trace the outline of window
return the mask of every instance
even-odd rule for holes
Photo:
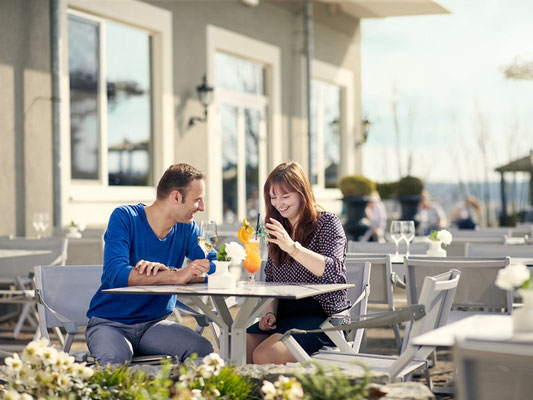
[[[68,16],[68,59],[70,110],[70,172],[72,180],[82,180],[112,186],[146,186],[153,184],[153,171],[152,60],[152,37],[148,32],[122,24],[71,11]]]
[[[259,211],[260,175],[259,177],[260,164],[266,162],[265,150],[261,151],[261,147],[266,149],[266,128],[265,113],[267,101],[264,82],[265,69],[262,65],[223,53],[217,52],[215,56],[215,85],[217,89],[217,101],[220,106],[220,118],[222,141],[222,176],[223,182],[222,189],[223,215],[224,221],[229,223],[246,218],[254,221]]]
[[[340,129],[341,119],[341,89],[339,86],[319,80],[312,80],[312,101],[311,99],[312,113],[311,150],[312,170],[311,183],[326,188],[336,188],[339,177],[341,146]]]

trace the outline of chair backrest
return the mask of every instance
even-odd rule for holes
[[[454,238],[464,238],[462,237],[471,238],[488,238],[492,237],[503,238],[504,236],[511,237],[511,228],[479,228],[474,230],[460,229],[450,229],[450,234],[451,232]]]
[[[456,369],[461,372],[456,375],[457,400],[497,400],[501,399],[528,400],[532,398],[533,386],[533,346],[529,343],[476,340],[469,339],[457,343],[454,350],[454,360]]]
[[[395,254],[396,250],[395,243],[364,242],[352,241],[348,241],[347,250],[348,253],[362,253],[385,254]],[[410,254],[426,254],[430,244],[426,242],[417,242],[410,244]],[[399,246],[400,254],[405,254],[406,246],[404,242],[402,241]]]
[[[8,239],[0,239],[0,248],[5,249],[32,250],[39,250],[50,251],[49,254],[38,255],[41,260],[40,265],[65,265],[66,261],[68,244],[68,239],[56,237],[47,237],[49,238],[35,239],[20,238]]]
[[[411,327],[409,339],[438,328],[445,325],[448,321],[448,317],[461,274],[459,270],[453,269],[435,276],[425,276],[417,303],[424,305],[426,314],[424,318],[414,321]],[[388,372],[392,380],[414,359],[423,360],[427,358],[435,348],[430,346],[413,346],[407,345],[399,357],[391,366]]]
[[[52,309],[65,317],[77,327],[87,325],[88,321],[86,315],[91,299],[100,286],[103,269],[103,265],[95,265],[91,266],[37,266],[34,268],[35,278],[35,285],[45,303]],[[41,304],[38,304],[39,318],[39,325],[42,336],[48,338],[48,328],[59,327],[65,326],[51,311]]]
[[[501,289],[494,284],[499,270],[509,264],[509,258],[482,258],[454,257],[446,258],[415,257],[406,258],[404,262],[406,273],[408,300],[411,305],[420,302],[419,297],[425,277],[445,272],[453,268],[461,271],[461,280],[457,288],[453,305],[453,309],[461,309],[467,311],[488,311],[510,313],[512,309],[512,293]]]
[[[371,266],[370,262],[350,258],[346,258],[345,264],[346,268],[346,277],[347,283],[355,284],[355,287],[347,289],[347,296],[353,304],[369,286],[371,271]],[[350,316],[357,317],[360,315],[366,314],[368,301],[368,297],[364,297],[360,302],[351,309]]]
[[[363,294],[368,293],[368,289],[370,284],[371,268],[370,262],[349,258],[347,257],[345,261],[346,271],[346,277],[347,283],[355,284],[356,286],[347,290],[347,295],[352,304],[352,308],[350,310],[350,317],[355,321],[361,315],[367,314],[368,297]],[[352,341],[352,348],[357,352],[359,351],[364,335],[364,329],[359,329],[354,332],[348,333],[347,338]],[[358,304],[354,303],[361,297],[361,299]]]
[[[393,302],[393,297],[391,279],[392,268],[391,265],[391,256],[387,254],[385,255],[360,255],[356,253],[349,253],[345,256],[347,260],[351,260],[366,261],[371,263],[370,284],[370,294],[368,300],[369,304],[387,304],[391,310],[394,309]]]
[[[533,259],[533,244],[514,245],[494,244],[468,243],[466,246],[466,255],[472,257],[529,257]]]

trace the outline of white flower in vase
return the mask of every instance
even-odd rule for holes
[[[429,240],[442,242],[442,244],[447,245],[449,245],[452,241],[453,236],[450,232],[444,229],[438,231],[434,230],[428,238]]]
[[[531,281],[531,274],[529,270],[526,265],[522,264],[511,264],[506,267],[499,270],[495,283],[499,287],[504,290],[512,290],[516,288],[530,289],[532,288]]]
[[[245,250],[241,245],[236,242],[231,242],[227,244],[226,243],[225,249],[227,256],[227,257],[232,263],[236,263],[237,264],[241,262],[246,258],[246,254]]]

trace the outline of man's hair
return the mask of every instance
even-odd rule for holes
[[[206,180],[206,175],[202,172],[189,164],[183,163],[171,165],[165,172],[158,183],[157,190],[157,199],[161,200],[167,197],[172,191],[177,190],[183,196],[182,201],[184,202],[189,189],[189,186],[192,181],[199,179]]]

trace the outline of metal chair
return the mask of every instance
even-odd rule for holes
[[[467,243],[466,248],[466,255],[470,257],[520,257],[533,259],[533,244],[523,244],[515,245],[495,244]]]
[[[460,271],[452,270],[446,273],[431,277],[426,277],[420,295],[418,304],[406,309],[400,309],[370,316],[365,320],[347,325],[329,328],[331,330],[339,330],[345,327],[355,328],[359,326],[364,328],[379,327],[412,319],[412,333],[413,337],[437,328],[446,324],[448,316],[460,275]],[[413,372],[421,368],[425,368],[427,384],[432,389],[432,383],[428,368],[427,358],[434,350],[435,346],[406,346],[405,350],[398,357],[366,354],[358,354],[338,352],[319,352],[311,357],[305,353],[292,336],[293,333],[318,332],[323,330],[304,331],[296,329],[287,332],[281,339],[298,361],[303,362],[314,360],[333,363],[343,369],[355,369],[362,370],[362,367],[353,363],[363,363],[371,370],[386,372],[389,374],[391,381],[404,380],[409,379]]]
[[[529,343],[493,341],[467,339],[457,343],[454,349],[454,361],[458,372],[456,376],[457,390],[457,400],[498,400],[502,399],[525,400],[531,399],[533,390],[533,346]]]
[[[364,242],[352,241],[348,241],[347,248],[348,253],[394,254],[396,251],[396,247],[395,243]],[[416,254],[425,255],[429,247],[429,243],[425,242],[414,242],[416,243],[411,243],[409,249],[411,254]],[[405,252],[406,248],[404,242],[402,241],[399,248],[401,252]]]
[[[370,294],[368,300],[368,305],[377,304],[386,305],[389,311],[393,311],[395,309],[394,305],[393,290],[393,282],[395,279],[392,270],[391,256],[387,254],[385,255],[360,255],[356,253],[349,253],[345,256],[347,260],[353,260],[366,261],[371,263],[370,285]],[[401,345],[401,337],[398,324],[392,325],[398,349]]]
[[[103,265],[93,265],[91,266],[38,266],[34,267],[35,277],[35,290],[39,316],[39,327],[42,337],[50,339],[48,331],[51,328],[64,328],[66,332],[65,340],[62,346],[62,351],[69,352],[76,334],[81,333],[81,328],[88,324],[88,319],[86,315],[91,299],[100,286],[103,269]],[[88,352],[74,353],[78,359],[83,360],[88,356]],[[206,316],[197,314],[199,324],[206,325]],[[134,360],[146,361],[145,357]]]
[[[407,295],[409,304],[417,304],[425,277],[441,273],[453,269],[459,270],[461,274],[461,280],[457,288],[449,318],[450,322],[476,314],[486,312],[510,314],[512,310],[513,300],[511,291],[505,291],[496,286],[495,282],[498,271],[509,264],[509,258],[489,258],[485,259],[461,257],[440,258],[424,257],[405,258],[404,263],[406,270]],[[410,327],[407,323],[402,344],[402,351],[406,348],[410,333]]]
[[[5,315],[2,320],[8,319],[18,315],[18,319],[13,332],[14,339],[18,337],[25,321],[29,320],[34,327],[37,327],[37,319],[33,320],[32,309],[35,304],[33,297],[28,290],[33,291],[33,283],[31,276],[33,273],[33,267],[37,265],[65,265],[68,245],[68,240],[64,238],[50,237],[52,238],[32,239],[21,238],[7,239],[0,239],[0,249],[28,251],[28,255],[0,258],[0,283],[14,288],[0,291],[0,302],[4,304],[17,304],[22,305],[22,310]]]

